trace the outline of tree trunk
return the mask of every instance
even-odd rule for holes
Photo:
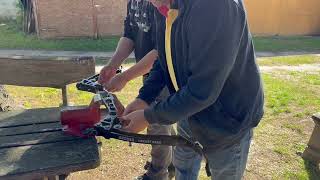
[[[0,112],[9,111],[13,109],[14,107],[14,101],[10,98],[3,85],[0,85]]]
[[[21,1],[23,8],[23,31],[28,34],[35,33],[36,29],[35,19],[33,11],[33,8],[31,0],[21,0]]]

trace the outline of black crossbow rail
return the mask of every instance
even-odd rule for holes
[[[200,154],[205,156],[203,152],[203,148],[200,143],[191,141],[181,136],[174,135],[170,136],[166,135],[150,135],[138,134],[121,131],[122,125],[117,114],[117,110],[114,102],[114,98],[112,94],[105,90],[102,85],[98,83],[99,74],[93,76],[83,80],[76,85],[78,90],[90,92],[96,94],[96,99],[102,103],[107,109],[108,113],[101,122],[97,123],[93,128],[86,129],[83,133],[89,136],[101,136],[107,139],[113,138],[119,140],[137,143],[157,145],[180,146],[186,146],[191,148]],[[209,168],[206,164],[206,170],[209,177],[210,175]]]

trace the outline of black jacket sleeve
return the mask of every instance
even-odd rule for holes
[[[244,27],[245,19],[245,15],[243,11],[239,9],[236,3],[232,1],[208,0],[202,0],[194,3],[192,8],[188,15],[187,26],[182,28],[187,28],[188,58],[188,74],[190,74],[185,85],[177,92],[171,96],[165,101],[158,103],[144,111],[145,116],[149,123],[166,124],[171,124],[183,119],[185,119],[203,110],[213,104],[217,100],[232,69],[236,59],[238,50]]]
[[[151,104],[156,98],[160,93],[163,88],[164,88],[165,84],[163,77],[163,71],[160,64],[159,60],[156,60],[150,72],[148,77],[144,83],[143,87],[140,89],[139,94],[137,98],[144,100],[146,103]]]

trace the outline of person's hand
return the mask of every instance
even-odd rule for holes
[[[149,124],[145,118],[144,114],[144,110],[140,110],[132,112],[125,116],[121,117],[121,118],[123,122],[122,124],[124,125],[122,128],[122,130],[127,131],[125,132],[136,133],[143,131],[146,127],[147,128]]]
[[[117,114],[119,117],[122,116],[123,113],[125,109],[121,102],[120,101],[115,94],[112,94],[114,98],[114,104],[117,110]]]
[[[110,81],[110,79],[116,75],[117,68],[109,65],[105,65],[107,66],[104,66],[100,72],[100,75],[98,81],[101,85],[104,85]]]
[[[124,88],[128,81],[125,76],[125,74],[121,73],[122,74],[118,74],[113,77],[112,77],[110,81],[104,85],[107,91],[111,92],[115,92],[119,91]]]
[[[125,116],[134,111],[145,109],[150,106],[144,101],[138,98],[137,98],[127,106],[124,111],[123,116]]]

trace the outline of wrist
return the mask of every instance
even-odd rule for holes
[[[116,65],[111,62],[106,65],[106,66],[115,71],[120,67]]]
[[[123,72],[119,74],[119,75],[122,80],[128,82],[131,80],[130,74],[126,71]]]

